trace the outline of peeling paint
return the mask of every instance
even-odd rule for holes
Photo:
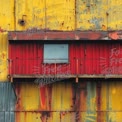
[[[121,80],[117,80],[92,79],[94,80],[88,79],[80,79],[78,83],[76,85],[75,80],[76,79],[72,79],[72,82],[67,82],[66,80],[63,82],[59,82],[54,84],[48,85],[43,88],[39,87],[29,80],[29,85],[27,80],[18,79],[15,85],[16,87],[16,92],[19,97],[18,102],[20,107],[17,107],[15,111],[16,118],[16,122],[30,122],[34,120],[38,122],[70,122],[76,122],[80,121],[85,122],[107,122],[112,121],[117,122],[121,122],[122,118],[121,108],[121,94],[120,90],[122,86]],[[113,90],[115,91],[116,90],[113,95]]]
[[[0,81],[8,81],[8,77],[7,79],[8,73],[8,33],[6,32],[2,32],[4,33],[0,33]]]

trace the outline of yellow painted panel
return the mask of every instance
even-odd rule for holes
[[[16,122],[75,122],[76,118],[78,121],[79,116],[76,115],[79,115],[75,112],[16,112],[15,114]],[[80,113],[79,114],[80,116]]]
[[[48,121],[46,122],[61,122],[60,113],[61,112],[49,112],[49,115],[51,116],[46,116],[49,118],[45,119]],[[42,122],[43,122],[43,121],[42,120]]]
[[[52,110],[61,110],[62,109],[61,105],[62,106],[61,100],[62,94],[63,83],[59,84],[60,83],[57,84],[56,82],[54,85],[53,83],[52,94]]]
[[[22,82],[15,87],[17,88],[16,91],[18,98],[18,103],[16,105],[16,110],[27,111],[32,111],[43,110],[41,111],[46,110],[51,110],[51,106],[50,104],[52,96],[50,88],[46,86],[45,87],[41,87],[38,85],[34,83],[33,82],[33,81],[29,79],[30,82],[26,82],[25,80],[23,83],[21,79],[20,82]]]
[[[108,119],[109,117],[109,122],[111,121],[112,122],[122,122],[122,112],[109,112]]]
[[[108,4],[109,2],[108,7],[108,29],[111,30],[122,30],[122,0],[108,0]]]
[[[100,113],[92,112],[16,112],[15,115],[15,121],[18,122],[73,122],[77,121],[86,122],[122,122],[122,112],[98,112]]]
[[[84,0],[76,0],[76,19],[77,23],[76,24],[77,28],[75,29],[80,30],[107,30],[107,17],[106,13],[107,9],[107,0],[86,0],[88,1]]]
[[[15,115],[15,121],[17,122],[64,122],[62,121],[61,121],[60,114],[60,112],[16,112]],[[70,115],[69,117],[71,117]],[[67,120],[66,122],[68,122]]]
[[[122,96],[121,98],[122,94],[122,82],[118,82],[116,81],[114,82],[110,82],[109,87],[109,97],[108,95],[109,103],[109,108],[110,110],[121,111],[122,109]]]
[[[52,108],[51,106],[52,110],[60,110],[58,111],[63,110],[72,110],[73,105],[72,100],[73,102],[72,97],[72,88],[70,82],[69,84],[67,80],[64,84],[64,82],[60,83],[55,83],[52,87]]]
[[[69,110],[67,111],[72,110],[73,106],[73,102],[72,97],[73,99],[72,90],[72,85],[70,82],[69,84],[67,80],[62,88],[62,100],[61,98],[62,102],[62,106],[61,106],[63,110]]]
[[[108,90],[108,87],[107,82],[102,82],[101,85],[101,95],[100,93],[101,97],[100,95],[101,99],[100,103],[101,101],[100,110],[104,111],[107,110],[107,106],[108,98],[108,92],[110,92],[106,90]]]
[[[21,85],[20,89],[19,98],[20,101],[18,102],[20,102],[18,106],[21,108],[18,108],[17,106],[17,110],[38,110],[39,108],[39,90],[37,86],[37,85],[30,83],[23,83],[19,84]]]
[[[14,23],[15,25],[14,20],[14,0],[0,0],[0,28],[1,28],[5,30],[14,30]]]
[[[8,56],[8,33],[6,32],[2,33],[0,33],[0,81],[8,81],[7,77],[8,73],[8,60],[7,62]]]
[[[61,112],[60,116],[61,114],[61,122],[77,122],[75,121],[79,120],[80,116],[79,117],[80,114],[76,112]]]
[[[16,30],[23,30],[35,28],[40,29],[44,29],[45,27],[45,0],[35,0],[37,1],[31,0],[16,0]]]
[[[75,28],[75,0],[46,0],[46,28],[50,30],[68,30],[68,31],[76,29]]]
[[[42,121],[41,120],[41,114],[36,112],[16,112],[15,115],[15,121],[18,122],[44,122]]]
[[[41,113],[28,113],[26,116],[26,121],[24,122],[40,122],[41,117],[40,114]]]
[[[17,89],[16,88],[18,99],[18,104],[16,106],[16,110],[22,110],[29,111],[34,110],[32,111],[38,110],[42,110],[40,111],[46,110],[50,110],[48,111],[54,110],[52,111],[56,110],[57,111],[64,110],[68,111],[73,109],[72,94],[72,88],[71,83],[54,83],[51,87],[51,88],[48,86],[43,87],[39,87],[39,86],[33,83],[27,82],[22,82],[21,80],[21,85],[20,83]]]

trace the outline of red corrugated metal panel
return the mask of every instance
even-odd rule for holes
[[[35,73],[39,74],[43,74],[45,69],[50,69],[50,71],[47,71],[44,73],[49,74],[59,74],[58,69],[60,66],[61,73],[65,73],[66,71],[70,70],[70,74],[77,75],[84,75],[82,74],[90,75],[107,74],[105,75],[112,74],[122,74],[121,66],[122,64],[122,45],[118,43],[93,43],[70,43],[69,46],[69,63],[67,64],[55,64],[57,63],[51,64],[44,64],[43,61],[43,43],[31,42],[29,43],[10,43],[10,53],[9,57],[11,60],[10,74],[27,75],[34,75]],[[56,71],[51,71],[54,70]]]
[[[23,43],[15,44],[17,43],[13,43],[11,44],[10,45],[10,57],[12,66],[10,72],[11,70],[12,75],[13,73],[16,74],[33,74],[33,68],[37,66],[40,66],[42,61],[41,62],[43,54],[42,52],[43,52],[42,48],[43,50],[43,45],[35,43]]]

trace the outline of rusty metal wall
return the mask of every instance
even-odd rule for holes
[[[32,82],[33,80],[29,80],[30,82],[29,84],[27,80],[18,79],[15,85],[16,87],[16,91],[18,98],[18,100],[16,106],[16,122],[34,122],[32,121],[41,122],[74,122],[94,122],[120,122],[122,121],[121,90],[122,84],[121,80],[97,79],[82,79],[77,83],[75,83],[75,79],[68,79],[63,81],[59,81],[54,83],[50,83],[49,85],[42,87]]]
[[[122,18],[121,14],[120,14],[122,10],[121,5],[122,4],[121,0],[118,1],[114,0],[109,0],[95,1],[89,0],[85,1],[75,0],[64,0],[60,1],[54,0],[38,1],[35,3],[34,1],[33,4],[29,0],[25,2],[22,1],[24,0],[17,0],[15,4],[15,13],[17,14],[13,15],[16,17],[16,30],[24,30],[34,28],[50,30],[61,30],[66,31],[66,30],[70,31],[75,30],[85,30],[83,31],[90,30],[104,30],[102,31],[111,30],[121,30],[122,26]],[[23,20],[22,23],[18,20]]]
[[[121,0],[105,0],[97,1],[89,0],[85,1],[77,0],[64,0],[60,1],[54,0],[48,0],[42,1],[44,0],[38,0],[35,2],[28,0],[26,2],[22,0],[8,0],[10,1],[4,0],[4,2],[2,1],[0,2],[1,6],[0,17],[0,24],[2,29],[9,31],[15,31],[26,30],[34,28],[42,30],[61,30],[66,31],[66,30],[70,31],[75,30],[80,30],[84,31],[88,30],[100,30],[104,31],[113,30],[121,30],[122,26],[122,18],[121,14],[122,8],[121,6],[122,2]],[[10,9],[8,10],[10,11],[6,11],[6,8]]]
[[[6,32],[2,32],[4,33],[0,33],[0,80],[1,82],[6,81],[8,81],[7,77],[8,73],[8,33]]]
[[[46,122],[79,122],[77,121],[86,122],[121,122],[122,120],[121,90],[122,86],[121,80],[115,80],[111,81],[110,79],[103,80],[97,79],[89,80],[81,79],[76,85],[75,80],[67,80],[52,84],[45,87],[41,88],[36,84],[32,83],[33,80],[31,78],[29,83],[22,79],[17,79],[21,82],[15,84],[16,88],[17,100],[17,104],[16,101],[15,93],[10,83],[0,83],[0,122]],[[1,7],[0,10],[0,32],[5,31],[13,31],[13,33],[9,33],[9,40],[38,40],[42,39],[46,40],[57,39],[71,39],[79,40],[90,39],[99,39],[103,40],[116,39],[122,39],[122,32],[117,30],[121,30],[122,26],[122,13],[121,15],[122,7],[121,8],[122,0],[107,0],[97,1],[89,0],[85,1],[75,0],[64,0],[60,1],[54,0],[37,0],[36,2],[28,0],[5,0],[0,2]],[[109,58],[111,50],[115,48],[118,49],[114,52],[121,50],[121,44],[112,44],[99,46],[99,48],[97,44],[91,45],[93,44],[84,45],[74,46],[71,50],[71,56],[73,59],[74,55],[78,58],[80,57],[86,60],[79,63],[80,66],[84,66],[82,70],[77,73],[96,74],[100,74],[99,62],[92,60],[93,61],[88,60],[89,58],[98,57],[102,56],[103,58],[107,58],[107,65],[108,67],[110,62]],[[23,45],[10,45],[10,56],[16,61],[16,71],[23,74],[28,73],[32,73],[30,69],[34,64],[38,65],[38,62],[34,61],[28,63],[28,61],[18,61],[19,57],[36,58],[41,57],[43,52],[42,47],[38,47],[35,43],[32,47],[25,44]],[[3,58],[7,59],[8,52],[7,45],[7,32],[0,34],[0,80],[1,81],[7,81],[7,64]],[[114,54],[116,61],[113,67],[120,67],[122,54],[117,55],[116,53]],[[72,67],[71,68],[72,73],[75,73],[77,70]],[[19,67],[23,65],[28,67],[22,69]],[[121,74],[121,69],[119,69],[119,74]],[[12,54],[11,51],[13,51],[15,55]],[[51,29],[55,32],[50,32]],[[12,50],[13,46],[16,49]],[[115,32],[109,32],[107,31],[114,31]],[[16,51],[19,49],[20,51]],[[24,32],[17,32],[22,31]],[[61,31],[63,32],[56,32]]]
[[[15,120],[15,114],[14,112],[15,110],[16,96],[12,87],[11,83],[9,82],[1,82],[0,85],[0,122],[14,122]]]

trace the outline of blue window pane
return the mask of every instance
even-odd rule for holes
[[[44,44],[44,63],[68,63],[68,44]]]

